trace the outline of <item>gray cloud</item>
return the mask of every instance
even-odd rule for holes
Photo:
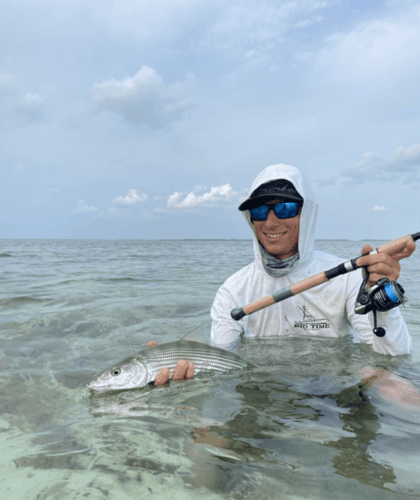
[[[417,5],[398,14],[390,14],[361,23],[349,31],[334,34],[327,37],[324,49],[315,56],[315,62],[321,79],[349,83],[349,81],[363,85],[370,84],[374,85],[375,91],[380,91],[382,87],[392,87],[397,82],[402,83],[420,75],[418,62],[420,55],[420,7]]]
[[[390,158],[383,158],[370,153],[363,155],[362,160],[355,165],[349,166],[342,170],[338,176],[327,179],[323,179],[317,182],[319,186],[335,186],[340,184],[357,185],[373,182],[388,182],[415,183],[420,182],[420,144],[416,144],[410,147],[398,147]]]
[[[322,19],[319,13],[329,7],[337,4],[341,0],[291,0],[279,2],[278,0],[243,0],[239,1],[215,0],[158,0],[143,0],[139,2],[123,2],[116,0],[106,0],[97,3],[96,18],[114,38],[136,40],[143,43],[145,39],[185,38],[186,31],[196,34],[194,46],[190,50],[203,49],[210,52],[237,53],[244,53],[250,46],[269,49],[272,44],[280,41],[285,33],[294,29],[301,29],[318,22]]]
[[[278,45],[290,40],[287,35],[294,30],[301,30],[321,21],[323,17],[318,13],[337,3],[337,0],[292,0],[285,2],[281,2],[270,0],[244,0],[240,2],[225,2],[221,7],[218,14],[202,37],[199,43],[200,47],[211,52],[222,51],[224,55],[232,56],[243,55],[249,59],[250,48],[254,54],[261,58],[261,54],[275,51]]]
[[[141,124],[154,129],[164,129],[174,122],[183,118],[195,106],[192,96],[195,85],[195,79],[193,75],[187,75],[184,82],[177,82],[171,85],[165,85],[163,79],[154,69],[144,65],[133,77],[127,77],[120,80],[111,80],[93,84],[93,97],[98,111],[109,110],[121,115],[129,122]]]

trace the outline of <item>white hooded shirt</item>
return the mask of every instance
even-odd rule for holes
[[[300,218],[298,249],[300,259],[284,277],[272,277],[265,271],[262,260],[260,245],[256,237],[249,210],[242,212],[252,231],[255,260],[250,264],[228,278],[218,290],[211,311],[212,323],[211,334],[212,344],[227,349],[234,349],[241,335],[248,337],[268,337],[284,335],[305,335],[327,337],[339,337],[356,332],[362,342],[370,344],[377,353],[396,355],[411,353],[412,341],[398,307],[386,313],[378,313],[378,326],[383,326],[386,330],[386,335],[381,338],[373,334],[373,314],[359,315],[354,312],[355,302],[362,280],[361,270],[336,277],[325,283],[245,317],[238,322],[232,319],[231,310],[251,303],[276,291],[336,266],[345,260],[327,253],[314,250],[314,235],[318,206],[310,188],[296,167],[281,164],[268,167],[259,174],[251,187],[250,194],[263,184],[278,179],[284,179],[291,182],[304,200]]]

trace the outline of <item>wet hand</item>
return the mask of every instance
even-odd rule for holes
[[[400,271],[401,267],[399,262],[399,258],[403,258],[408,256],[414,251],[415,245],[412,251],[408,253],[410,250],[408,249],[391,256],[386,253],[378,253],[371,255],[366,255],[374,249],[370,245],[366,244],[362,249],[361,253],[365,256],[357,259],[357,264],[366,267],[369,274],[369,279],[367,283],[367,287],[371,286],[381,279],[387,277],[392,281],[397,281],[400,275]],[[363,268],[363,275],[365,271]]]
[[[178,381],[188,379],[192,379],[194,375],[195,368],[193,363],[189,362],[184,359],[180,359],[177,364],[174,370],[173,380],[177,380]],[[158,373],[154,382],[154,385],[158,386],[166,384],[170,378],[170,371],[168,367],[163,367]],[[147,343],[147,347],[151,347],[159,344],[154,341],[150,341]]]
[[[408,380],[401,377],[394,373],[389,372],[381,368],[366,367],[359,371],[359,375],[362,377],[362,383],[366,384],[368,387],[373,386],[383,398],[399,405],[404,404],[420,406],[420,392],[418,388]],[[414,411],[415,407],[412,408]]]

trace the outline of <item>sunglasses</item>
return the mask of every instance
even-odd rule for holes
[[[298,213],[300,206],[299,202],[285,202],[283,203],[272,204],[266,205],[262,205],[258,207],[250,209],[251,220],[256,221],[263,221],[267,219],[270,210],[273,210],[276,216],[280,219],[286,219],[295,217]]]

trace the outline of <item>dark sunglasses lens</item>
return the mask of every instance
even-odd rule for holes
[[[292,218],[296,216],[298,212],[298,203],[296,202],[286,202],[284,203],[279,203],[275,205],[274,206],[274,211],[277,217],[281,219],[283,219]]]
[[[267,206],[266,205],[262,205],[262,206],[257,207],[250,210],[252,220],[255,220],[259,221],[266,220],[268,215],[269,210]]]
[[[267,219],[269,211],[273,209],[277,217],[281,219],[293,218],[297,215],[299,208],[299,204],[296,202],[287,202],[283,203],[278,203],[274,205],[264,205],[254,208],[250,210],[252,220],[263,221]]]

